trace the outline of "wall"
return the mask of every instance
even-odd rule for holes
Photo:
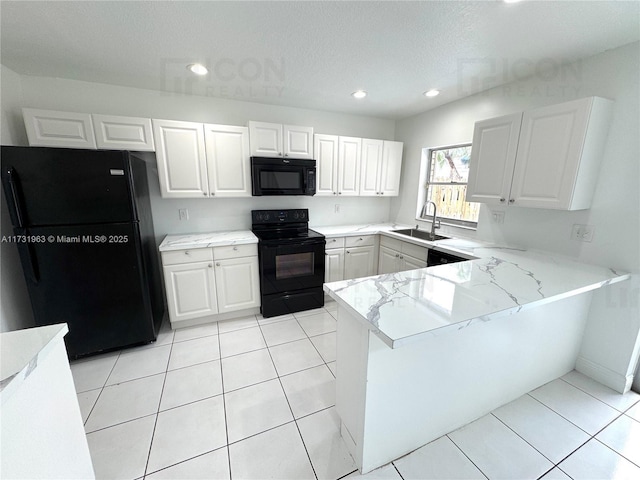
[[[634,43],[581,61],[555,72],[548,72],[451,103],[417,116],[401,120],[396,125],[396,139],[405,143],[405,152],[400,197],[392,200],[391,218],[399,222],[414,223],[421,152],[423,148],[471,141],[474,121],[593,95],[615,100],[613,115],[592,206],[589,210],[569,212],[511,207],[482,207],[476,238],[483,240],[556,252],[577,258],[584,262],[608,266],[621,270],[640,272],[640,165],[638,161],[640,121],[640,43]],[[585,350],[582,354],[601,366],[606,371],[628,378],[635,368],[634,355],[638,348],[637,336],[640,325],[640,289],[635,281],[595,295],[585,339]],[[594,225],[595,232],[592,243],[577,242],[569,238],[574,223]],[[491,223],[490,214],[492,210],[505,212],[504,224]],[[463,235],[474,236],[469,231],[457,231]]]
[[[0,331],[7,331],[34,326],[33,318],[19,257],[15,246],[9,243],[1,242],[0,250]],[[22,121],[21,107],[22,99],[20,76],[15,72],[0,64],[0,145],[27,145],[27,140]],[[0,194],[0,235],[11,235],[12,227],[5,201],[4,194]]]

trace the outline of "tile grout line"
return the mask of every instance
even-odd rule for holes
[[[267,348],[271,361],[278,376],[277,378],[290,411],[300,439],[303,445],[308,461],[313,473],[316,480],[318,480],[318,476],[316,472],[307,447],[301,432],[290,403],[280,377],[275,367],[275,363],[271,354],[270,350]],[[263,332],[261,327],[260,331],[263,337],[264,342],[267,343]],[[296,319],[296,322],[300,328],[302,328],[299,324]]]
[[[219,363],[220,369],[222,392],[223,408],[224,414],[226,443],[225,447],[227,451],[227,461],[229,472],[229,478],[233,479],[232,472],[230,455],[229,442],[228,421],[226,407],[226,393],[224,383],[224,375],[222,353],[220,337],[220,332],[218,334],[218,346],[220,357]],[[218,327],[218,332],[219,332],[219,325]]]
[[[120,351],[104,382],[93,404],[86,419],[83,423],[83,427],[85,427],[85,438],[88,433],[86,430],[86,425],[98,402],[103,392],[107,382],[113,371],[122,351]],[[76,399],[79,394],[80,393],[76,393]],[[84,393],[90,391],[90,390],[83,392]]]
[[[454,440],[454,439],[449,436],[449,434],[445,434],[444,437],[445,435],[461,453],[470,461],[487,480],[489,480],[489,478],[484,472],[467,454]],[[437,439],[430,442],[431,443],[437,440]]]
[[[536,398],[528,394],[527,394],[546,407],[588,435],[589,439],[583,443],[560,461],[554,465],[560,469],[559,465],[566,460],[589,442],[595,440],[623,458],[635,465],[640,466],[608,445],[596,438],[599,434],[614,423],[623,416],[626,414],[612,407],[619,414],[594,434],[587,432],[553,409]]]
[[[160,407],[162,402],[162,398],[164,394],[164,389],[166,384],[166,380],[170,361],[173,350],[173,348],[175,337],[175,331],[174,334],[174,338],[171,343],[170,347],[169,354],[165,368],[163,383],[156,413],[155,416],[155,420],[152,432],[147,458],[145,465],[143,477],[146,477],[149,466],[150,457],[152,450],[160,411]]]
[[[634,405],[640,401],[640,398],[629,407],[625,410],[621,410],[613,406],[580,387],[566,380],[562,377],[559,377],[559,380],[561,380],[565,383],[588,395],[593,398],[607,406],[619,412],[623,413],[634,406]],[[606,385],[605,388],[609,388]],[[613,391],[617,394],[618,392]],[[624,395],[623,393],[619,395]]]

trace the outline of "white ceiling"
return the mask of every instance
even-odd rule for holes
[[[587,57],[640,39],[640,2],[601,1],[524,2],[510,5],[499,1],[464,2],[452,1],[405,2],[303,2],[162,2],[152,1],[118,2],[107,1],[51,2],[2,1],[0,5],[1,27],[1,63],[21,74],[56,77],[191,94],[221,96],[240,100],[394,118],[404,118],[475,92],[535,73],[537,69]],[[195,77],[184,68],[193,61],[207,64],[212,70],[207,77]],[[369,91],[367,99],[357,101],[349,96],[357,88]],[[427,100],[421,93],[430,88],[442,89],[441,96]]]

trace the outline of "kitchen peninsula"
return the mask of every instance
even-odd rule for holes
[[[583,264],[557,255],[493,246],[452,239],[443,241],[442,245],[477,258],[471,261],[325,284],[324,289],[338,304],[336,407],[341,420],[341,433],[361,472],[366,473],[407,453],[572,370],[575,366],[589,309],[592,290],[630,279],[629,275],[606,268]]]

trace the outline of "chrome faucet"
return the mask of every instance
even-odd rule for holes
[[[433,212],[431,228],[430,236],[432,241],[436,240],[435,239],[435,229],[439,228],[441,227],[440,220],[441,219],[437,219],[437,207],[434,201],[426,201],[422,209],[421,214],[421,218],[425,217],[428,205],[431,204],[433,205]]]

